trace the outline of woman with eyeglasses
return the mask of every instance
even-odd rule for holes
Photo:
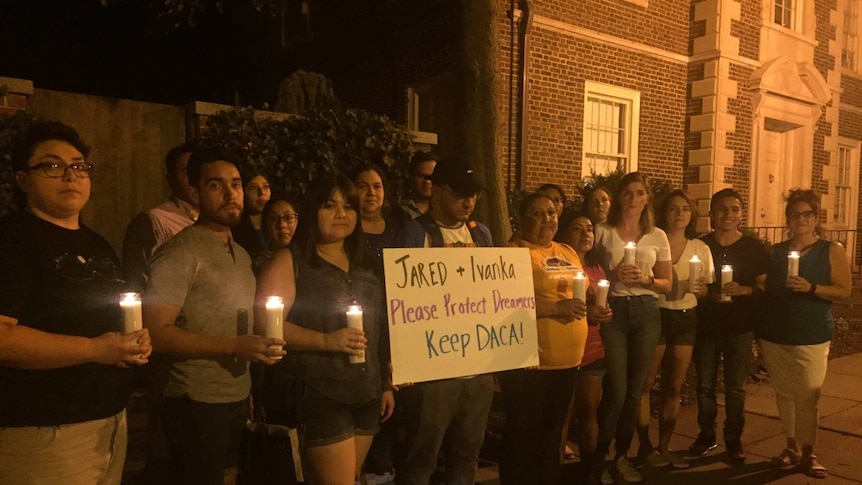
[[[253,261],[253,266],[255,274],[259,273],[263,266],[271,259],[274,252],[280,249],[288,247],[293,238],[298,223],[299,215],[297,209],[298,205],[295,198],[291,195],[283,193],[275,193],[263,208],[263,233],[268,245],[268,249],[261,251]]]
[[[833,301],[849,298],[851,291],[851,271],[843,248],[838,243],[824,239],[819,226],[820,196],[812,190],[795,189],[790,191],[785,210],[790,239],[774,245],[766,281],[765,310],[756,331],[771,383],[774,387],[779,416],[786,439],[786,448],[773,460],[780,465],[801,465],[804,472],[815,479],[828,477],[827,470],[813,453],[818,425],[818,403],[827,368],[827,362],[834,324],[831,309]]]
[[[566,244],[575,249],[589,279],[589,288],[587,292],[587,334],[584,353],[576,376],[573,409],[575,420],[578,424],[577,441],[582,464],[586,471],[586,485],[598,485],[602,474],[604,457],[596,458],[596,451],[598,436],[597,410],[601,399],[603,378],[606,372],[604,356],[604,349],[600,333],[601,326],[611,321],[612,311],[608,306],[598,306],[594,304],[599,281],[607,278],[601,260],[601,254],[594,246],[595,239],[593,222],[585,215],[567,209],[561,219],[555,241]],[[564,430],[567,436],[569,430]]]
[[[672,287],[672,269],[670,244],[664,231],[654,225],[651,190],[647,176],[633,171],[622,178],[614,195],[606,223],[599,224],[596,229],[596,242],[605,250],[604,263],[609,270],[610,281],[609,304],[613,312],[613,319],[601,329],[607,372],[603,383],[604,391],[599,410],[599,434],[597,452],[602,457],[609,453],[610,443],[614,438],[616,449],[613,471],[616,476],[626,482],[641,482],[644,478],[634,467],[627,457],[637,423],[642,389],[647,375],[648,368],[661,334],[661,322],[658,304],[659,295],[667,293]]]
[[[666,232],[670,244],[673,267],[673,284],[670,292],[659,296],[658,304],[660,311],[662,327],[661,335],[649,368],[640,403],[640,412],[637,429],[639,440],[638,455],[650,465],[657,468],[671,465],[675,468],[689,468],[689,462],[678,455],[670,452],[669,445],[679,411],[682,390],[691,361],[697,327],[696,312],[698,299],[707,296],[707,284],[714,282],[714,267],[709,247],[702,241],[696,238],[697,211],[695,202],[684,190],[676,189],[663,198],[658,206],[657,225]],[[650,394],[660,367],[661,369],[661,401],[659,415],[659,435],[658,446],[654,448],[649,438]],[[692,282],[690,278],[691,261],[693,257],[698,257],[701,276]]]
[[[562,187],[556,184],[546,183],[538,188],[535,192],[545,195],[553,201],[555,209],[556,210],[558,219],[562,216],[567,200],[565,193]]]

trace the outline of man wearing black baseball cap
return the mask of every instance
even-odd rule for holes
[[[437,457],[442,446],[445,459],[446,483],[469,484],[474,483],[478,454],[483,442],[486,425],[493,395],[493,378],[491,374],[424,382],[401,389],[399,399],[404,410],[407,432],[405,442],[405,462],[396,475],[397,485],[427,485],[437,465]],[[460,158],[443,158],[438,161],[430,178],[433,183],[430,210],[404,227],[405,247],[460,247],[493,246],[492,238],[486,226],[470,219],[478,198],[485,189],[472,168]],[[454,438],[445,440],[446,435]]]

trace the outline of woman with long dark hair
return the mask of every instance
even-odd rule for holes
[[[362,264],[362,232],[358,225],[356,189],[345,176],[322,175],[313,180],[303,199],[300,211],[303,215],[291,248],[278,251],[258,279],[257,304],[262,308],[270,296],[282,297],[285,309],[284,336],[288,353],[283,363],[275,365],[289,377],[299,378],[303,385],[300,404],[305,432],[305,459],[310,483],[339,485],[352,482],[357,476],[381,419],[388,419],[394,407],[394,397],[388,382],[389,366],[381,337],[385,329],[384,295],[382,285],[373,273]],[[361,307],[362,329],[347,328],[347,312],[354,304]],[[348,357],[364,352],[366,357],[364,363],[352,363]],[[258,316],[258,331],[262,330],[264,319]]]
[[[641,399],[639,420],[637,429],[640,443],[638,454],[652,467],[662,467],[672,465],[676,468],[689,468],[689,462],[678,455],[670,453],[669,445],[679,411],[682,389],[691,362],[697,327],[696,310],[699,298],[707,296],[707,285],[714,281],[714,267],[709,247],[696,237],[697,210],[695,202],[685,191],[677,188],[660,201],[657,212],[657,226],[665,231],[669,240],[673,265],[673,283],[671,291],[659,297],[658,302],[661,318],[661,335],[649,368]],[[649,436],[650,394],[661,366],[661,402],[659,414],[659,439],[657,448],[653,447]],[[697,257],[696,270],[701,275],[692,281],[690,273],[692,257]]]

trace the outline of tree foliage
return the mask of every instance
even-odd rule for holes
[[[406,180],[412,151],[412,134],[386,117],[355,109],[340,112],[332,110],[311,110],[304,116],[288,116],[279,118],[255,112],[251,107],[220,112],[208,120],[202,141],[235,152],[247,163],[267,174],[272,188],[302,193],[315,175],[322,173],[347,173],[367,163],[377,163],[388,170],[390,181],[400,185]]]

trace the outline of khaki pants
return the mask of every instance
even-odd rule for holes
[[[0,428],[0,484],[7,485],[117,485],[121,484],[123,467],[126,455],[127,435],[126,410],[109,418],[67,425],[42,427]]]
[[[830,342],[813,345],[782,345],[760,339],[760,345],[771,383],[775,387],[777,405],[780,419],[786,437],[795,439],[802,446],[815,445],[818,426],[818,405],[822,386],[825,379]]]

